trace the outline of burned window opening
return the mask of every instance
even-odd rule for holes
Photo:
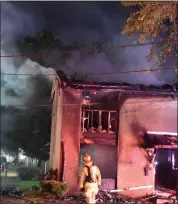
[[[116,131],[117,113],[116,111],[102,110],[97,110],[83,109],[82,111],[82,115],[81,128],[82,132],[97,132],[102,133],[115,134]]]
[[[162,187],[163,188],[170,189],[174,190],[176,188],[177,172],[178,165],[177,158],[176,159],[178,149],[166,148],[159,148],[158,147],[155,162],[156,160],[156,169],[155,182],[156,188]],[[169,175],[170,176],[165,176],[165,175]]]

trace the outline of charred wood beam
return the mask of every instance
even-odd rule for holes
[[[81,138],[80,141],[81,144],[91,144],[106,145],[117,145],[116,138],[117,137],[112,137],[108,139],[109,138],[95,137],[83,137],[85,138]]]
[[[84,109],[85,111],[96,112],[102,111],[103,112],[107,112],[116,113],[118,111],[114,110],[103,110],[89,109]]]
[[[82,132],[84,132],[85,126],[85,111],[83,109],[82,114]]]
[[[87,128],[89,128],[90,124],[90,114],[92,113],[88,112],[87,113]]]
[[[117,115],[117,112],[112,110],[111,111],[107,110],[99,110],[83,109],[82,112],[82,117],[81,126],[82,132],[85,132],[85,130],[93,131],[93,129],[93,127],[95,130],[94,131],[96,132],[100,132],[104,133],[101,131],[106,131],[107,133],[111,133],[111,131],[113,131],[113,129],[111,129],[114,128],[114,129],[115,132],[115,128],[113,126],[112,128],[111,127],[112,124],[112,126],[117,125],[112,123],[115,122],[113,121],[117,122],[116,119],[115,115]],[[97,127],[96,127],[94,128],[94,123],[94,121],[98,123],[96,124],[95,125],[95,126],[97,125]],[[105,113],[107,114],[104,114]],[[86,121],[87,120],[89,121]]]
[[[172,149],[178,149],[178,146],[176,145],[156,145],[153,147],[158,148]]]
[[[100,130],[102,123],[102,111],[99,111],[99,125],[98,126]]]
[[[170,94],[177,95],[178,90],[174,88],[174,86],[165,87],[153,86],[136,85],[126,84],[121,84],[97,83],[91,83],[83,82],[79,83],[72,82],[67,84],[67,86],[68,86],[75,89],[95,90],[104,90],[113,91],[128,92],[146,93],[155,94],[162,95],[160,94],[166,95],[164,94],[168,95]]]
[[[109,132],[111,124],[111,115],[109,111],[108,113],[108,132]]]
[[[148,149],[149,145],[150,147],[162,145],[163,146],[167,146],[165,145],[172,146],[177,146],[178,144],[178,140],[177,136],[160,135],[152,135],[146,134],[143,136],[138,136],[142,138],[143,138],[145,144],[143,145],[146,146]]]
[[[90,125],[92,129],[93,126],[93,111],[91,111],[91,124]]]

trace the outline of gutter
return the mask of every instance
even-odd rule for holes
[[[75,88],[71,87],[71,88],[76,89],[84,89],[84,91],[94,91],[92,90],[101,91],[116,91],[126,93],[137,93],[144,94],[157,95],[161,96],[160,95],[171,97],[171,96],[177,98],[178,94],[177,92],[169,91],[171,92],[165,91],[163,91],[159,90],[161,91],[145,90],[136,90],[132,89],[116,88],[117,89],[113,88],[104,88],[96,87],[98,88],[92,87],[88,89],[81,88],[77,87],[79,88]]]

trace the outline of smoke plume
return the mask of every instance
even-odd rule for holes
[[[15,58],[7,57],[9,58],[1,58],[1,123],[1,138],[4,142],[7,137],[8,132],[13,131],[15,124],[16,120],[18,120],[19,115],[30,106],[37,105],[39,104],[33,104],[39,96],[38,90],[40,86],[44,85],[44,87],[52,85],[52,78],[53,68],[46,69],[48,68],[42,66],[28,58],[13,57]],[[28,30],[36,31],[33,16],[34,15],[24,12],[16,7],[13,3],[5,2],[1,2],[1,56],[7,55],[10,53],[18,53],[19,51],[16,45],[16,41],[20,38],[22,33],[27,32],[25,34],[29,35]],[[41,99],[41,103],[48,103],[50,95],[45,98]],[[41,79],[42,74],[45,74],[42,81]],[[9,75],[4,75],[4,73],[9,73]]]
[[[57,35],[69,44],[74,41],[81,42],[87,46],[91,46],[97,42],[107,42],[107,46],[114,45],[133,44],[133,39],[128,40],[127,36],[122,36],[120,33],[129,14],[130,10],[122,7],[119,3],[113,2],[81,2],[80,5],[76,2],[52,2],[54,3],[44,2],[39,4],[39,2],[15,2],[13,3],[3,2],[2,7],[2,38],[11,39],[15,40],[29,35],[33,36],[46,25],[52,29],[55,35]],[[78,53],[73,54],[65,63],[61,63],[60,59],[56,60],[55,55],[48,60],[52,62],[54,57],[55,64],[53,68],[59,67],[66,73],[70,75],[76,72],[79,77],[86,75],[89,73],[97,73],[95,72],[107,73],[134,70],[132,69],[148,69],[153,67],[155,62],[153,61],[147,62],[146,57],[149,52],[150,46],[138,46],[140,47],[125,48],[109,50],[107,53],[99,53],[92,55],[85,55]],[[167,70],[165,71],[151,73],[123,74],[87,75],[90,79],[114,82],[124,82],[134,83],[155,84],[172,83],[176,82],[176,75],[173,71]],[[172,66],[172,64],[168,65],[165,66]]]

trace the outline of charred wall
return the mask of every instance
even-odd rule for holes
[[[76,193],[78,190],[80,143],[81,136],[85,137],[90,130],[92,125],[89,128],[85,127],[85,131],[81,132],[81,122],[83,117],[82,113],[83,109],[96,109],[97,111],[104,110],[108,112],[114,111],[110,116],[110,120],[117,118],[117,127],[113,130],[114,125],[112,121],[110,124],[112,128],[108,130],[109,125],[107,121],[106,128],[106,132],[95,130],[90,133],[98,139],[93,141],[97,141],[105,134],[107,134],[107,138],[104,142],[113,139],[113,135],[118,135],[118,138],[113,140],[115,141],[118,139],[118,145],[114,142],[110,148],[113,148],[111,155],[112,155],[116,148],[117,156],[112,156],[109,165],[117,165],[117,168],[114,167],[112,171],[108,173],[103,170],[102,174],[107,178],[111,174],[117,175],[117,188],[123,188],[150,185],[154,185],[154,174],[151,170],[146,177],[144,173],[144,168],[148,160],[146,150],[140,147],[143,142],[138,135],[145,133],[145,131],[154,131],[177,132],[177,100],[170,98],[153,96],[121,94],[115,91],[112,92],[92,91],[87,92],[67,87],[61,89],[53,103],[53,127],[52,136],[51,151],[55,154],[51,155],[52,167],[59,168],[61,161],[63,164],[61,170],[63,173],[63,180],[69,183],[71,187],[69,193]],[[108,157],[106,161],[105,156],[107,148],[101,150],[103,151],[98,150],[97,154],[101,154],[101,157],[96,157],[96,163],[99,164],[101,169],[108,166]],[[142,196],[152,193],[153,189],[143,189],[141,190],[124,191],[123,194],[130,196]],[[90,96],[91,100],[89,104],[83,105],[83,96]],[[63,145],[63,151],[60,150],[61,140]],[[94,127],[96,130],[99,123]],[[116,116],[111,116],[117,112]],[[103,123],[101,119],[102,126],[104,127]],[[108,118],[108,114],[107,112],[106,118]],[[110,131],[114,132],[111,135]]]
[[[118,153],[118,163],[117,186],[118,188],[133,187],[139,186],[154,185],[154,172],[149,170],[149,174],[146,177],[144,173],[144,168],[148,161],[148,156],[144,148],[139,148],[143,142],[139,137],[140,134],[144,134],[146,130],[147,131],[172,132],[177,132],[177,99],[167,98],[169,97],[147,96],[133,96],[125,95],[122,99],[122,106],[120,110],[119,117],[119,125],[118,146],[119,144]],[[124,191],[123,194],[130,196],[143,196],[147,194],[151,194],[154,189],[145,189],[140,190]]]
[[[81,131],[80,133],[81,126],[80,128],[81,112],[81,91],[67,88],[63,90],[63,99],[62,118],[63,116],[62,125],[62,139],[64,147],[64,154],[63,181],[69,182],[70,186],[69,193],[76,193],[78,190],[78,168],[79,164],[80,144],[80,137]]]

